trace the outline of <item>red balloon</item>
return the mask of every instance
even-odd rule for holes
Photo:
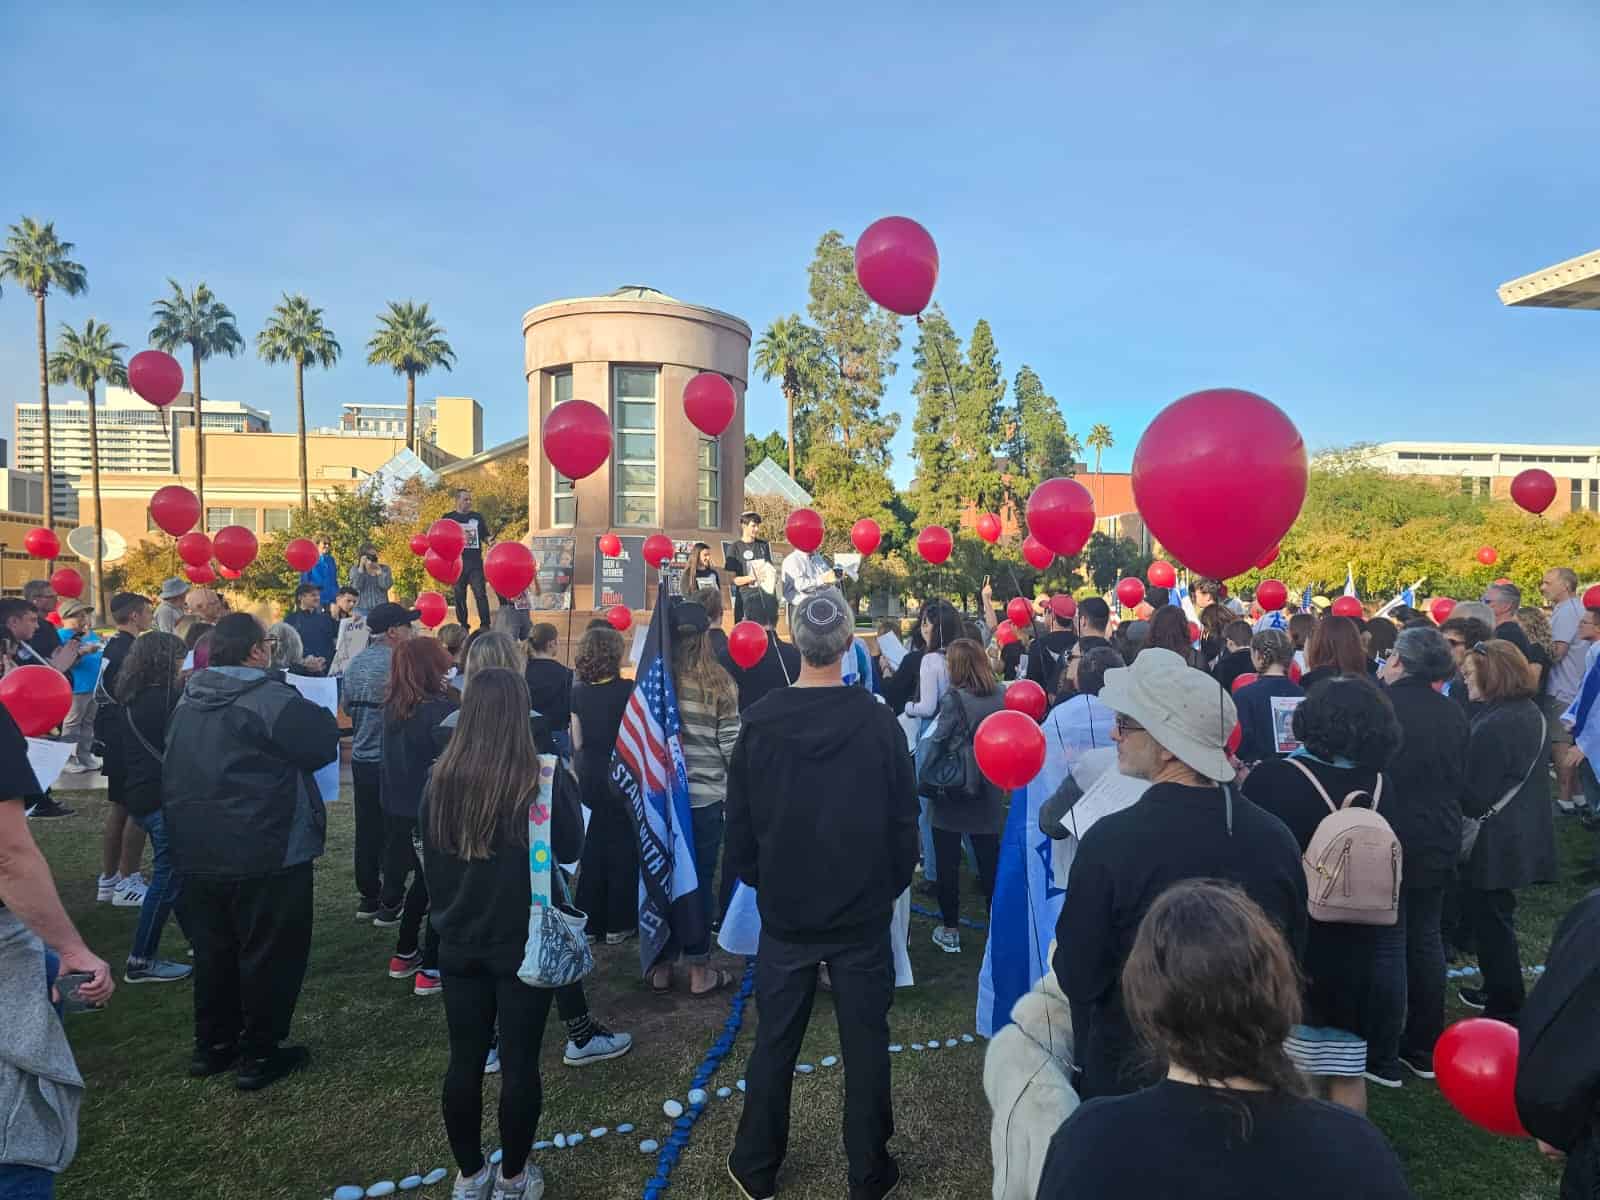
[[[1025,714],[1037,722],[1042,721],[1048,710],[1048,700],[1042,687],[1033,680],[1024,679],[1013,682],[1006,687],[1004,699],[1004,709]]]
[[[1254,565],[1256,569],[1263,570],[1276,561],[1280,552],[1280,547],[1279,543],[1275,543],[1257,559]]]
[[[1050,609],[1054,616],[1062,620],[1070,620],[1075,616],[1077,609],[1076,601],[1071,595],[1064,593],[1053,595],[1050,601]]]
[[[1511,583],[1511,580],[1507,577],[1500,577],[1493,581],[1498,585],[1506,585]]]
[[[620,538],[614,533],[607,532],[599,537],[599,548],[604,556],[613,558],[621,556],[622,551]]]
[[[1026,520],[1029,533],[1054,554],[1071,558],[1080,551],[1093,531],[1095,515],[1092,497],[1082,484],[1071,478],[1056,478],[1046,481],[1034,489],[1027,502]]]
[[[242,578],[242,571],[225,566],[220,568],[220,574],[222,578],[232,580]]]
[[[1225,750],[1230,755],[1236,755],[1242,741],[1242,724],[1236,722],[1225,744]]]
[[[45,621],[59,629],[63,625],[63,620],[59,612],[55,610],[52,610],[45,615]]]
[[[1584,593],[1582,599],[1582,603],[1587,608],[1600,608],[1600,584],[1590,586]]]
[[[1215,389],[1186,395],[1160,412],[1144,432],[1134,453],[1131,481],[1136,505],[1153,538],[1190,570],[1222,580],[1245,572],[1287,533],[1304,503],[1308,476],[1307,454],[1300,432],[1280,409],[1256,394],[1236,389]]]
[[[1288,592],[1285,583],[1275,579],[1266,579],[1256,588],[1255,599],[1264,612],[1272,612],[1281,610],[1287,602]]]
[[[654,534],[647,538],[643,544],[642,551],[644,557],[649,565],[658,569],[671,560],[675,549],[671,539],[662,534]]]
[[[992,713],[980,723],[974,737],[974,752],[979,769],[990,782],[1008,792],[1026,785],[1036,776],[1043,765],[1046,752],[1046,742],[1038,722],[1023,713],[1007,709]]]
[[[422,624],[428,628],[435,628],[443,622],[447,613],[447,603],[445,597],[436,591],[426,590],[417,595],[414,606],[419,611]]]
[[[40,527],[29,531],[24,538],[24,547],[31,556],[41,559],[52,559],[59,556],[61,542],[52,529]]]
[[[1358,598],[1351,596],[1340,596],[1333,601],[1330,609],[1331,615],[1359,620],[1364,619],[1364,609]]]
[[[1518,1059],[1518,1031],[1510,1025],[1493,1019],[1469,1018],[1450,1025],[1436,1042],[1433,1056],[1438,1085],[1445,1098],[1469,1121],[1490,1132],[1517,1137],[1527,1136],[1517,1111],[1514,1094]]]
[[[1036,569],[1042,571],[1050,567],[1054,559],[1054,553],[1035,537],[1030,534],[1024,538],[1022,546],[1022,553],[1025,560]]]
[[[1018,642],[1020,639],[1016,629],[1009,620],[1000,622],[996,629],[995,636],[995,641],[1003,647]]]
[[[1033,620],[1033,607],[1027,599],[1019,596],[1009,602],[1006,609],[1007,617],[1015,627],[1027,626]]]
[[[296,538],[288,543],[284,551],[285,560],[292,569],[303,573],[311,570],[320,557],[317,547],[311,540],[304,538]]]
[[[694,426],[709,437],[719,437],[732,422],[736,409],[736,397],[733,387],[724,376],[711,372],[702,372],[691,379],[684,389],[683,402],[685,413]]]
[[[26,665],[14,669],[0,679],[0,702],[9,712],[24,736],[37,737],[49,732],[65,719],[72,704],[72,686],[66,675],[45,665]]]
[[[256,559],[259,548],[257,538],[251,530],[237,525],[230,525],[218,531],[213,538],[213,552],[216,558],[223,566],[242,571]]]
[[[624,605],[616,605],[607,610],[606,619],[610,626],[620,632],[624,631],[631,627],[633,620],[631,610]]]
[[[192,583],[199,585],[205,585],[215,582],[217,575],[210,565],[186,565],[183,569],[183,575]]]
[[[940,565],[948,560],[953,548],[953,541],[949,530],[940,525],[930,525],[922,530],[917,539],[917,551],[929,564]]]
[[[1230,688],[1231,692],[1236,693],[1244,687],[1256,682],[1259,677],[1257,673],[1253,672],[1245,672],[1236,676]]]
[[[1300,681],[1302,674],[1301,668],[1298,662],[1291,661],[1286,673],[1287,678],[1292,682],[1298,683]]]
[[[180,394],[183,384],[183,369],[176,359],[163,351],[150,349],[134,354],[127,364],[127,378],[130,388],[143,399],[159,408],[169,405]]]
[[[931,298],[938,276],[939,258],[935,243],[925,228],[911,218],[892,216],[875,221],[861,235],[855,247],[855,265],[858,281],[866,294],[883,307],[904,316],[915,316],[923,311]]]
[[[430,548],[426,534],[418,533],[412,535],[409,541],[409,547],[413,554],[420,557],[426,554]]]
[[[736,664],[747,671],[760,662],[767,652],[768,641],[765,629],[757,622],[746,620],[735,625],[728,638],[729,654]]]
[[[535,577],[537,566],[533,553],[527,546],[515,541],[503,541],[492,547],[484,557],[483,568],[485,579],[501,596],[515,597],[527,589]]]
[[[878,523],[870,518],[861,518],[852,527],[850,536],[852,543],[858,552],[864,555],[872,555],[881,543],[881,529]]]
[[[167,485],[153,493],[149,505],[150,514],[156,525],[169,535],[177,537],[194,528],[200,517],[200,506],[198,498],[191,490],[181,485]]]
[[[1196,621],[1189,622],[1188,630],[1191,642],[1199,642],[1203,634],[1203,629]]]
[[[1131,609],[1136,607],[1143,601],[1145,594],[1145,587],[1137,577],[1129,576],[1120,580],[1116,586],[1116,595],[1119,602],[1124,606]]]
[[[50,577],[49,581],[53,591],[61,598],[71,599],[80,597],[84,590],[84,579],[75,569],[63,567],[57,570]]]
[[[460,558],[465,545],[465,533],[461,524],[450,518],[439,518],[429,527],[426,537],[428,549],[443,558],[452,559]]]
[[[1549,472],[1539,468],[1530,468],[1522,471],[1514,477],[1510,489],[1511,498],[1518,506],[1531,513],[1542,514],[1556,498],[1557,486],[1555,479]]]
[[[448,585],[453,585],[461,575],[463,566],[460,556],[447,558],[430,548],[424,556],[424,568],[427,574],[439,582]]]
[[[1429,604],[1429,612],[1436,624],[1441,624],[1449,618],[1457,602],[1452,598],[1444,596],[1432,598]],[[1587,605],[1588,598],[1586,594],[1585,600]]]
[[[591,402],[573,399],[553,407],[545,419],[541,436],[545,455],[561,474],[574,480],[586,477],[599,468],[609,457],[612,438],[611,424],[605,412]]]
[[[812,553],[821,545],[824,535],[824,527],[822,519],[813,509],[801,508],[793,511],[786,520],[785,531],[786,538],[790,544],[806,553]]]
[[[1492,547],[1487,545],[1480,548],[1477,552],[1476,557],[1479,562],[1484,565],[1492,565],[1496,563],[1498,559],[1498,552]]]
[[[998,516],[991,513],[984,513],[978,517],[975,526],[976,533],[985,542],[991,544],[997,543],[1002,533],[1002,525]]]
[[[179,558],[185,563],[192,566],[208,566],[212,557],[212,543],[210,537],[198,531],[187,533],[177,539],[176,548]]]
[[[1154,560],[1147,571],[1147,579],[1152,587],[1170,588],[1176,585],[1176,572],[1171,564],[1163,560]]]

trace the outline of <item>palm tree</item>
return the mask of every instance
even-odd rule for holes
[[[43,442],[44,514],[46,528],[51,526],[55,517],[52,463],[52,430],[49,403],[49,373],[47,361],[46,296],[52,287],[68,295],[79,295],[87,289],[86,272],[82,266],[68,257],[74,250],[74,244],[57,239],[52,222],[40,222],[33,218],[25,217],[11,227],[4,250],[0,252],[0,279],[10,278],[32,294],[36,303],[36,321]]]
[[[103,557],[104,546],[95,389],[100,380],[119,385],[127,384],[127,371],[120,352],[127,348],[123,343],[111,341],[109,327],[89,317],[81,333],[65,324],[61,326],[57,350],[48,358],[48,374],[55,383],[75,385],[85,391],[88,407],[95,543],[93,576],[96,590],[96,609],[102,616],[107,612]]]
[[[309,510],[309,500],[303,372],[307,365],[331,368],[340,357],[341,347],[334,335],[323,323],[323,309],[313,307],[304,295],[285,294],[256,338],[258,354],[268,363],[293,363],[295,370],[295,385],[298,426],[298,460],[302,512]]]
[[[196,491],[201,509],[201,529],[205,528],[204,478],[205,470],[202,406],[201,362],[217,354],[234,357],[244,348],[244,340],[237,329],[235,316],[227,306],[219,302],[203,280],[187,296],[177,281],[169,278],[171,296],[154,301],[152,318],[156,322],[149,335],[151,343],[170,354],[185,345],[191,350],[193,410],[196,443]]]
[[[791,478],[796,478],[795,412],[802,387],[814,377],[821,360],[821,343],[816,331],[802,322],[796,313],[774,320],[758,341],[755,364],[765,381],[779,377],[787,405],[788,471]]]
[[[1101,458],[1103,451],[1113,448],[1114,438],[1109,426],[1102,423],[1094,423],[1084,441],[1095,451],[1095,474],[1100,493],[1099,503],[1102,508],[1104,503],[1103,495],[1104,491],[1103,482],[1100,477],[1101,471]]]
[[[444,339],[445,330],[429,317],[428,303],[400,302],[390,301],[386,312],[379,315],[379,327],[367,345],[369,365],[386,365],[407,378],[407,405],[406,436],[408,449],[415,450],[415,379],[437,366],[450,371],[455,360],[454,351]]]

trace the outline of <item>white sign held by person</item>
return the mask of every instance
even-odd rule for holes
[[[306,699],[326,709],[337,717],[338,705],[338,680],[331,677],[317,677],[286,674],[284,679]],[[340,761],[337,755],[333,761],[315,772],[315,779],[324,804],[339,800]]]

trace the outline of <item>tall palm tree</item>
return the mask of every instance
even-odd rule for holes
[[[400,302],[390,301],[386,312],[379,315],[379,327],[367,345],[369,365],[385,365],[407,378],[407,410],[406,427],[407,447],[415,452],[415,382],[418,375],[424,375],[437,366],[449,371],[455,360],[454,351],[444,339],[445,330],[429,317],[428,303]]]
[[[86,273],[82,265],[69,259],[75,245],[57,238],[52,223],[25,217],[11,227],[4,250],[0,252],[0,279],[10,278],[33,295],[36,305],[36,321],[43,442],[44,514],[46,528],[52,526],[55,514],[52,465],[53,461],[51,416],[49,406],[49,372],[47,363],[46,296],[52,287],[68,295],[79,295],[87,289]]]
[[[104,545],[95,389],[100,380],[119,385],[127,384],[127,369],[120,352],[127,348],[123,343],[112,341],[108,326],[89,317],[81,333],[64,324],[61,328],[56,351],[48,358],[48,374],[55,383],[76,385],[86,393],[88,408],[93,505],[93,525],[95,534],[94,571],[96,609],[103,616],[107,611],[103,557]]]
[[[1095,451],[1095,472],[1097,484],[1101,493],[1098,505],[1103,508],[1104,502],[1104,486],[1101,477],[1101,458],[1103,451],[1113,448],[1114,438],[1110,427],[1103,423],[1094,423],[1085,440],[1086,444]]]
[[[258,355],[269,363],[293,363],[295,371],[295,386],[298,427],[298,461],[302,512],[309,510],[308,476],[303,373],[307,365],[331,368],[340,357],[341,347],[333,333],[323,322],[323,309],[313,307],[303,294],[285,294],[256,338]]]
[[[244,340],[237,328],[235,316],[227,306],[219,302],[203,280],[187,295],[176,280],[169,278],[170,296],[154,301],[152,315],[155,324],[148,337],[152,344],[170,354],[185,345],[191,350],[193,410],[196,445],[196,491],[201,509],[201,529],[206,527],[204,493],[205,462],[202,417],[201,362],[215,355],[237,356],[244,347]]]
[[[755,365],[764,380],[781,379],[780,386],[787,403],[788,472],[791,478],[796,478],[795,412],[802,389],[815,376],[822,358],[821,341],[815,330],[803,323],[796,313],[774,320],[758,341]]]

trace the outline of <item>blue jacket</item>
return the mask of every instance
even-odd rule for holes
[[[316,584],[320,590],[320,602],[325,609],[335,601],[340,584],[336,561],[331,553],[323,553],[312,569],[301,574],[299,582]]]

